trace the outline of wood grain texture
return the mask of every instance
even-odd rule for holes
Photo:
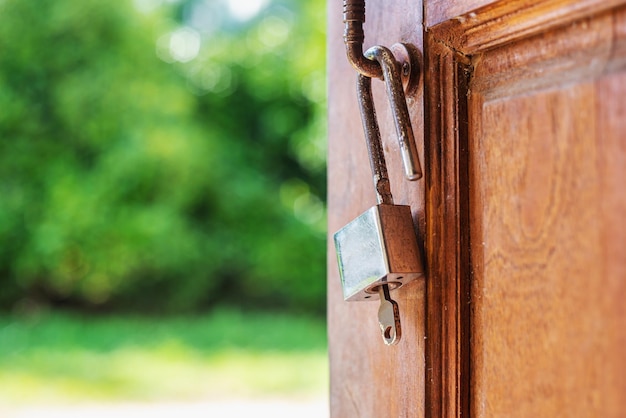
[[[618,189],[615,178],[624,179],[626,116],[623,112],[626,19],[618,1],[500,1],[428,29],[426,94],[428,135],[426,139],[427,183],[427,257],[429,261],[427,342],[427,411],[434,416],[622,416],[624,397],[626,318],[619,302],[626,297],[625,272],[626,254],[617,243],[624,242],[625,192]],[[469,97],[469,182],[463,170],[463,97]],[[463,271],[472,266],[471,320],[464,316],[463,295],[467,280]],[[464,260],[464,225],[470,225],[471,262]],[[471,61],[469,86],[458,82],[464,61]],[[466,224],[463,189],[469,186],[469,219]],[[437,250],[453,252],[445,262],[435,256]],[[463,344],[471,339],[469,351]],[[433,276],[446,271],[442,279]],[[451,226],[438,225],[442,220]]]
[[[626,178],[626,165],[615,164],[624,160],[624,145],[614,138],[626,128],[624,108],[606,108],[598,103],[598,86],[590,82],[570,88],[481,104],[481,132],[472,132],[478,142],[470,145],[477,150],[472,160],[473,183],[472,228],[474,277],[473,300],[474,313],[472,354],[473,382],[473,416],[548,417],[622,416],[625,387],[624,341],[626,337],[624,299],[626,292],[624,255],[619,249],[626,238],[623,219],[611,219],[626,213],[622,191],[609,184],[612,178]],[[609,95],[626,93],[625,76],[601,83],[612,86]],[[602,118],[621,123],[611,132]],[[614,164],[598,164],[609,158]],[[599,140],[609,138],[606,145]]]
[[[426,27],[431,27],[460,15],[463,15],[495,1],[493,0],[465,0],[461,1],[439,0],[430,0],[425,2],[425,19]]]
[[[437,10],[437,18],[428,19],[428,30],[436,31],[438,40],[455,50],[468,55],[516,40],[543,33],[578,20],[596,15],[615,8],[626,3],[624,0],[517,0],[495,1],[468,0],[459,2],[443,1],[427,2],[426,13],[434,14],[433,7]],[[479,4],[484,7],[475,8]]]
[[[379,82],[375,94],[394,194],[399,203],[411,204],[420,240],[424,239],[427,280],[413,283],[396,294],[402,313],[404,340],[399,347],[384,347],[378,333],[375,303],[346,303],[342,301],[333,243],[329,240],[329,288],[328,304],[331,371],[331,409],[333,417],[486,417],[623,416],[626,393],[626,256],[626,194],[622,184],[626,176],[626,20],[625,1],[605,0],[430,1],[425,2],[426,24],[424,106],[420,95],[410,98],[410,109],[426,179],[417,183],[405,183],[386,99]],[[346,62],[342,42],[341,1],[329,1],[329,230],[332,234],[375,202],[356,102],[354,70]],[[408,0],[369,2],[366,46],[406,41],[421,45],[421,7]],[[426,117],[423,150],[419,119]]]
[[[328,4],[329,144],[328,175],[328,227],[329,231],[328,252],[328,325],[331,378],[331,416],[339,418],[352,417],[424,417],[424,280],[418,280],[391,294],[399,304],[403,329],[402,339],[398,346],[387,347],[382,342],[377,318],[378,302],[343,302],[332,234],[371,206],[376,202],[356,98],[356,73],[347,62],[343,46],[342,1],[330,0]],[[422,48],[422,6],[410,0],[394,0],[383,2],[367,2],[367,13],[365,49],[378,44],[389,46],[397,42],[410,42]],[[410,204],[419,235],[419,241],[423,243],[424,223],[424,181],[412,182],[404,181],[398,144],[382,82],[373,80],[374,96],[394,199],[399,204]],[[421,161],[423,161],[423,100],[420,87],[417,94],[409,98],[409,108]]]
[[[427,198],[426,217],[426,259],[428,263],[427,299],[426,406],[428,417],[450,417],[467,416],[469,405],[469,282],[470,276],[469,255],[467,146],[467,113],[465,93],[470,72],[467,60],[429,36],[427,41],[426,66],[426,138],[425,145]]]
[[[474,71],[470,86],[470,230],[473,273],[472,293],[471,398],[472,416],[543,417],[622,417],[626,399],[626,253],[622,247],[626,239],[626,195],[619,183],[626,178],[626,107],[624,103],[626,81],[623,48],[626,19],[624,8],[595,13],[541,35],[501,45],[472,57]]]

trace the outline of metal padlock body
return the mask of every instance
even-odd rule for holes
[[[344,298],[347,301],[379,300],[378,286],[388,284],[391,291],[415,279],[423,276],[421,257],[414,228],[410,207],[402,205],[380,204],[369,209],[336,233],[334,238]]]

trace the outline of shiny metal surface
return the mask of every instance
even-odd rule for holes
[[[400,340],[402,335],[399,308],[397,302],[391,299],[389,292],[389,285],[385,284],[378,287],[378,292],[380,296],[380,304],[378,312],[379,325],[381,330],[381,335],[386,345],[396,345]]]
[[[334,237],[344,297],[346,301],[376,299],[378,294],[367,294],[364,290],[378,283],[379,278],[386,276],[388,270],[386,252],[382,241],[381,224],[379,216],[378,207],[372,207],[336,233]]]
[[[410,206],[381,204],[369,209],[336,233],[334,238],[343,292],[345,301],[356,301],[377,300],[379,296],[377,287],[386,283],[392,290],[424,275],[412,219]]]

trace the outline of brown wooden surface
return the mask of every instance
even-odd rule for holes
[[[429,30],[434,30],[439,41],[456,50],[466,54],[472,54],[495,45],[501,45],[508,41],[540,33],[545,33],[550,30],[579,19],[589,17],[623,4],[623,0],[515,0],[511,1],[475,0],[454,1],[448,0],[426,1],[426,11]],[[593,31],[586,32],[593,37]]]
[[[428,417],[446,417],[467,416],[469,405],[468,389],[469,385],[469,278],[469,229],[467,224],[468,204],[467,145],[467,108],[465,98],[469,76],[469,61],[455,53],[429,36],[427,40],[425,83],[426,123],[425,157],[427,169],[425,179],[427,189],[426,224],[427,295],[426,386],[426,408]]]
[[[494,2],[494,0],[427,0],[425,3],[425,17],[426,27],[431,27],[448,20],[470,12],[480,7]]]
[[[402,339],[398,346],[386,347],[381,338],[377,316],[378,302],[344,302],[342,297],[332,234],[371,206],[376,202],[356,98],[356,73],[347,62],[343,45],[342,0],[328,0],[329,143],[328,242],[328,326],[331,375],[331,415],[338,418],[357,417],[422,417],[424,413],[424,280],[418,280],[391,294],[399,304],[403,329]],[[378,44],[388,47],[397,42],[410,42],[422,48],[421,4],[410,0],[389,0],[383,2],[367,1],[367,12],[365,49]],[[387,100],[380,81],[373,80],[374,95],[395,203],[412,205],[414,218],[419,222],[420,242],[423,242],[423,181],[409,182],[403,179],[400,155]],[[420,87],[418,93],[410,98],[409,107],[421,160],[423,163],[423,101]]]
[[[615,179],[626,179],[626,76],[624,64],[626,13],[622,10],[595,14],[550,31],[538,27],[538,35],[473,55],[474,72],[470,85],[470,230],[473,269],[472,299],[471,394],[472,416],[479,417],[623,417],[626,394],[626,256],[623,245],[626,240],[626,194]]]
[[[611,0],[428,1],[423,5],[427,20],[424,53],[424,141],[421,128],[422,96],[412,99],[410,109],[426,177],[416,185],[401,180],[401,166],[385,100],[379,88],[376,98],[397,202],[411,203],[425,250],[427,278],[396,293],[403,316],[403,341],[399,347],[385,348],[379,340],[375,304],[342,302],[333,247],[329,240],[329,326],[331,369],[331,404],[333,417],[621,417],[626,406],[626,235],[626,98],[626,1]],[[354,93],[354,73],[345,60],[341,38],[341,1],[329,0],[329,229],[331,234],[375,202]],[[409,1],[369,2],[366,46],[408,39],[421,46],[421,9]]]
[[[620,250],[626,237],[623,219],[618,218],[626,209],[612,178],[626,178],[626,164],[603,164],[603,160],[612,159],[614,163],[624,159],[624,148],[616,134],[607,129],[612,121],[616,129],[626,130],[626,114],[623,106],[608,108],[596,102],[597,94],[625,94],[626,76],[616,76],[596,83],[586,83],[569,88],[474,105],[482,107],[471,147],[476,150],[472,159],[472,248],[474,269],[473,300],[472,390],[473,416],[546,417],[614,417],[623,416],[622,397],[626,394],[624,353],[626,338],[623,322],[626,314],[624,306],[626,264]],[[605,202],[609,205],[610,219],[605,218]]]

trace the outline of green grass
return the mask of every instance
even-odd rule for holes
[[[53,403],[107,401],[193,400],[272,396],[291,397],[317,397],[326,394],[328,380],[325,323],[319,319],[262,313],[245,314],[232,310],[220,310],[211,314],[183,317],[97,316],[89,317],[66,313],[55,313],[30,317],[0,316],[0,404]]]

